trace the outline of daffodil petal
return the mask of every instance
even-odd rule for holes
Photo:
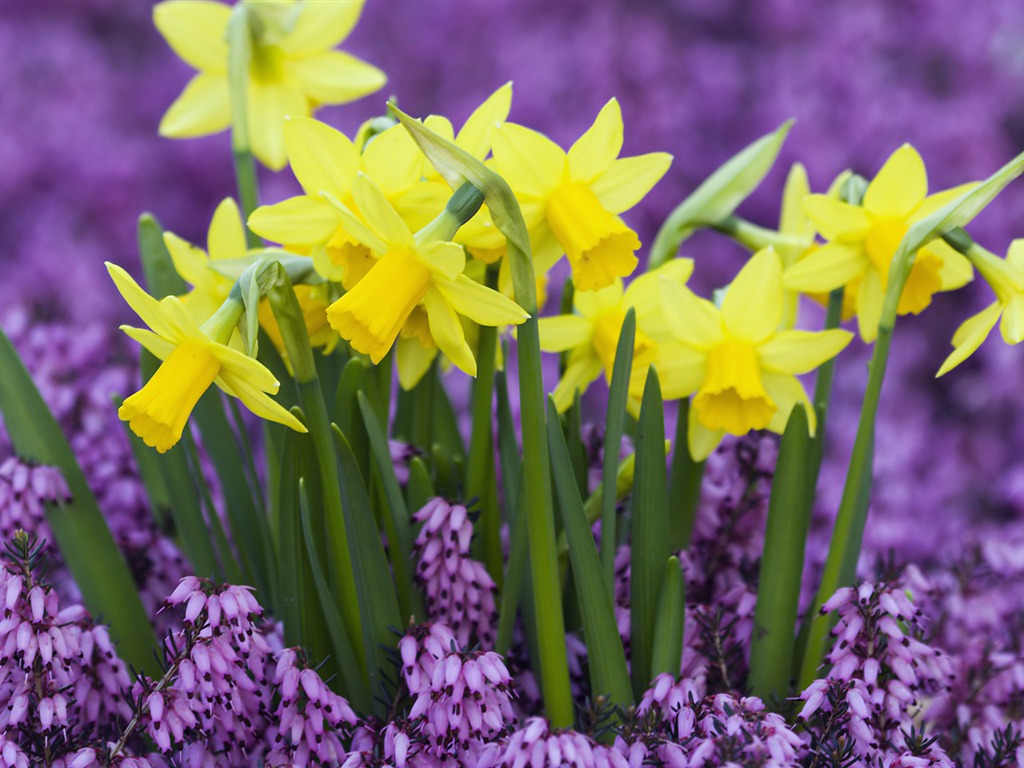
[[[1024,276],[1024,238],[1013,240],[1009,246],[1006,261],[1017,272],[1019,276]],[[1023,284],[1019,286],[1019,288],[1024,288]]]
[[[316,55],[288,61],[286,70],[292,81],[298,84],[304,94],[316,104],[346,104],[378,91],[387,83],[387,77],[382,70],[350,54],[339,51],[329,51]]]
[[[1002,308],[999,302],[994,302],[980,312],[964,321],[958,328],[953,337],[952,342],[954,349],[943,363],[936,375],[940,377],[959,365],[977,350],[988,336],[992,329],[999,320]]]
[[[873,342],[877,336],[878,327],[881,317],[884,298],[884,290],[879,273],[873,269],[869,269],[863,277],[858,290],[857,299],[857,313],[858,327],[861,338],[866,342]]]
[[[189,138],[208,135],[227,129],[231,122],[227,75],[200,73],[193,77],[179,96],[171,105],[163,117],[158,129],[161,136],[173,138]]]
[[[508,183],[517,195],[525,194],[543,198],[555,190],[563,181],[568,161],[565,153],[548,138],[537,132],[513,123],[505,123],[494,130],[492,151],[496,170]]]
[[[920,206],[927,193],[927,177],[924,163],[915,148],[908,144],[904,144],[891,155],[868,186],[863,199],[863,207],[872,213],[883,217],[904,218]]]
[[[219,386],[231,395],[237,398],[254,414],[261,418],[282,424],[300,433],[304,433],[308,430],[295,416],[265,393],[245,379],[222,369],[221,374],[215,382]]]
[[[689,410],[687,445],[691,457],[694,461],[699,462],[706,460],[720,443],[725,434],[725,430],[710,430],[700,422],[697,409],[691,406]]]
[[[1024,294],[1014,293],[1003,306],[1000,328],[1001,334],[1006,344],[1015,345],[1024,341]]]
[[[307,195],[316,196],[322,191],[329,191],[340,199],[350,194],[352,182],[360,166],[360,154],[351,141],[339,131],[313,118],[297,116],[292,116],[285,121],[283,132],[288,159],[293,173]]]
[[[234,379],[243,379],[253,386],[271,394],[276,394],[281,384],[269,369],[257,360],[240,351],[225,345],[217,344],[214,351],[222,367],[222,374]]]
[[[706,355],[680,342],[670,341],[658,345],[654,363],[661,386],[663,398],[667,401],[689,396],[699,388],[705,376],[706,366]]]
[[[781,209],[779,231],[788,234],[803,234],[804,227],[807,219],[803,209],[803,201],[810,193],[810,187],[805,167],[800,163],[794,163],[787,177],[784,188]]]
[[[509,82],[499,88],[484,101],[469,117],[455,138],[455,143],[478,159],[484,159],[490,151],[493,133],[496,127],[507,119],[511,107],[512,91],[512,83]]]
[[[273,170],[281,170],[287,162],[287,154],[284,137],[284,125],[287,117],[308,117],[310,113],[310,106],[304,95],[293,85],[283,82],[272,82],[259,84],[250,84],[248,91],[248,117],[251,148],[254,155],[265,165]]]
[[[365,174],[369,176],[385,195],[391,197],[400,193],[419,183],[425,172],[425,158],[406,129],[400,125],[395,125],[373,138],[365,148],[362,159],[362,167]]]
[[[672,155],[660,151],[637,156],[616,159],[607,170],[592,181],[590,187],[604,208],[613,213],[622,213],[636,205],[666,173],[673,159]]]
[[[392,204],[412,231],[417,231],[423,228],[441,213],[451,195],[451,190],[445,182],[422,181],[414,184],[404,191],[388,197]]]
[[[328,241],[340,223],[333,207],[322,198],[309,196],[297,196],[272,205],[258,207],[251,215],[248,224],[255,233],[271,241],[292,246],[311,246]]]
[[[604,105],[594,122],[570,148],[567,154],[572,180],[589,183],[608,169],[621,151],[623,139],[623,125],[620,104],[614,97]]]
[[[161,310],[159,301],[145,292],[124,269],[107,261],[105,265],[116,287],[129,306],[147,326],[160,336],[173,342],[181,341],[181,336],[172,325],[164,316]]]
[[[237,205],[232,198],[225,198],[216,208],[209,227],[207,243],[210,259],[215,260],[241,258],[246,255],[247,247],[245,231]]]
[[[663,310],[661,301],[660,280],[667,280],[684,286],[693,272],[693,260],[688,258],[675,258],[654,270],[636,276],[625,289],[622,300],[624,304],[635,309],[638,328],[653,338],[659,338],[671,335],[669,321]]]
[[[178,56],[195,69],[216,74],[226,73],[228,56],[228,49],[225,34],[232,7],[216,2],[208,2],[204,0],[169,0],[153,6],[153,23]]]
[[[962,195],[978,186],[978,182],[969,182],[934,194],[927,197],[908,219],[908,223],[912,224],[930,215]]]
[[[475,376],[477,368],[474,356],[466,341],[462,325],[454,311],[435,290],[428,290],[422,301],[427,311],[430,333],[440,349],[456,367],[471,376]]]
[[[521,307],[512,300],[492,289],[477,283],[465,275],[459,274],[454,279],[434,280],[435,286],[441,293],[445,300],[454,310],[481,325],[490,326],[498,326],[510,324],[520,324],[530,316]]]
[[[365,0],[346,0],[342,2],[307,2],[302,4],[301,10],[296,16],[294,25],[286,36],[282,38],[280,44],[283,49],[293,54],[314,53],[335,47],[347,37],[360,17]]]
[[[201,330],[199,325],[181,299],[175,296],[167,296],[159,301],[159,310],[170,326],[174,328],[179,337],[185,339],[201,339],[206,341],[207,337]]]
[[[437,356],[439,350],[435,347],[427,349],[416,339],[412,338],[406,339],[400,337],[397,341],[396,361],[399,383],[403,390],[408,391],[415,387],[426,373]]]
[[[588,357],[569,364],[566,369],[552,394],[557,410],[562,413],[572,405],[577,391],[584,392],[589,385],[600,376],[602,369],[600,361],[595,357]]]
[[[775,333],[781,321],[783,309],[782,266],[781,259],[773,249],[767,248],[754,254],[733,281],[726,291],[721,310],[723,321],[731,334],[741,339],[757,344]]]
[[[757,348],[758,360],[763,371],[787,374],[803,374],[815,369],[828,360],[836,356],[852,340],[852,334],[844,330],[833,329],[817,332],[794,330],[781,331]]]
[[[207,254],[199,248],[189,243],[173,233],[164,231],[163,240],[170,256],[175,270],[184,281],[193,286],[200,286],[207,282],[207,272],[209,265]]]
[[[812,437],[816,431],[816,414],[813,407],[803,386],[795,376],[778,373],[770,373],[764,372],[762,376],[762,383],[767,394],[776,405],[777,409],[768,425],[767,430],[780,434],[784,432],[793,407],[798,403],[803,404],[807,413],[809,433]]]
[[[615,279],[609,286],[593,291],[577,291],[574,295],[574,306],[581,315],[588,318],[594,318],[601,312],[618,308],[621,304],[624,291],[621,279]]]
[[[699,350],[705,350],[719,343],[723,336],[721,313],[712,303],[695,295],[687,288],[677,283],[664,279],[659,281],[661,305],[671,325],[674,336],[681,341]]]
[[[940,285],[942,291],[954,290],[963,286],[972,281],[974,274],[974,270],[969,260],[943,240],[931,241],[923,250],[931,251],[941,259],[941,266],[939,270]]]
[[[804,212],[824,239],[833,242],[851,242],[862,240],[866,235],[870,227],[870,220],[864,209],[821,194],[813,194],[804,198],[803,206]]]
[[[463,272],[466,262],[465,250],[460,246],[453,243],[442,241],[434,241],[418,247],[417,251],[420,259],[428,265],[435,274],[434,279],[439,282],[452,281]]]
[[[341,222],[344,231],[354,239],[368,247],[379,256],[383,256],[390,248],[389,242],[380,234],[366,224],[336,197],[325,190],[321,196],[334,210]]]
[[[560,316],[541,318],[538,322],[538,328],[541,350],[547,352],[562,352],[589,344],[593,331],[593,325],[586,319],[577,315],[558,315]]]
[[[863,274],[868,268],[870,263],[862,249],[856,246],[834,243],[826,243],[784,271],[783,284],[785,288],[792,291],[818,293],[827,292],[844,285]]]
[[[148,351],[161,361],[165,360],[178,345],[151,331],[144,329],[135,328],[127,325],[123,325],[119,327],[127,336],[139,343]]]

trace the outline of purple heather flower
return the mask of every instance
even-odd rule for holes
[[[545,719],[536,717],[528,720],[509,737],[506,744],[492,747],[485,752],[480,764],[505,768],[631,768],[626,756],[618,750],[595,742],[585,734],[573,731],[554,731]]]
[[[416,578],[423,585],[427,599],[427,612],[431,619],[451,626],[460,647],[468,646],[473,638],[486,647],[493,645],[497,614],[495,602],[496,585],[483,564],[469,556],[472,533],[472,523],[465,505],[451,505],[439,497],[430,501],[412,517],[415,521],[423,524],[414,544],[417,561]]]
[[[63,502],[70,499],[70,492],[59,469],[47,466],[35,466],[23,462],[14,455],[0,463],[0,537],[8,541],[18,529],[31,532],[48,541],[52,539],[45,517],[44,502]]]

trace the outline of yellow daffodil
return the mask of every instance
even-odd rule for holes
[[[508,298],[473,281],[464,275],[465,254],[461,246],[448,241],[431,239],[422,229],[416,236],[378,187],[365,174],[358,174],[353,187],[353,195],[362,220],[329,193],[325,196],[336,208],[348,233],[371,250],[377,260],[361,280],[327,309],[327,317],[331,326],[358,351],[368,355],[374,363],[380,363],[408,322],[420,324],[412,333],[424,332],[423,315],[415,313],[420,306],[426,317],[425,329],[442,352],[460,369],[472,375],[476,373],[476,361],[466,341],[459,315],[463,315],[482,325],[493,326],[522,323],[529,315]]]
[[[665,153],[653,153],[627,158],[618,158],[623,138],[623,125],[619,103],[612,98],[599,113],[594,123],[566,153],[545,136],[516,124],[505,123],[494,132],[493,157],[496,171],[506,179],[518,199],[531,234],[531,242],[538,271],[547,271],[564,252],[568,256],[577,290],[592,291],[611,285],[615,279],[629,275],[638,263],[634,252],[641,246],[638,237],[617,215],[638,203],[669,168],[672,157]]]
[[[659,280],[666,279],[683,286],[692,272],[693,262],[689,259],[675,259],[657,269],[637,277],[624,290],[622,280],[616,279],[611,285],[593,292],[575,293],[574,306],[578,314],[544,318],[539,321],[541,349],[548,352],[568,352],[566,370],[552,395],[560,412],[571,405],[577,391],[582,391],[603,372],[610,383],[622,324],[629,309],[633,308],[637,314],[630,392],[636,402],[642,394],[647,369],[656,361],[656,345],[667,337],[667,322],[661,317],[659,295]]]
[[[346,38],[360,16],[364,0],[244,0],[251,15],[252,48],[247,91],[248,131],[254,155],[273,170],[283,168],[286,158],[282,126],[285,115],[310,116],[319,105],[347,103],[379,90],[387,80],[382,71],[344,52],[332,50]],[[175,52],[198,72],[167,111],[160,125],[160,135],[177,138],[201,136],[225,130],[231,122],[228,80],[228,47],[225,36],[232,7],[208,0],[168,0],[153,7],[154,24]]]
[[[195,321],[200,324],[212,316],[227,298],[235,281],[213,268],[216,261],[246,258],[249,251],[239,211],[233,199],[227,198],[218,205],[210,224],[207,241],[208,253],[170,232],[164,233],[163,239],[178,275],[193,287],[181,299]]]
[[[287,199],[278,204],[260,207],[250,216],[249,225],[260,236],[310,253],[319,275],[350,289],[366,275],[376,261],[369,248],[350,233],[334,207],[327,203],[321,193],[328,193],[351,209],[356,207],[353,195],[353,185],[357,174],[362,173],[370,177],[410,229],[416,230],[427,224],[442,210],[450,192],[447,185],[439,181],[423,181],[425,158],[403,126],[397,125],[372,138],[362,154],[343,133],[309,117],[286,120],[284,135],[290,165],[305,194]]]
[[[161,366],[141,390],[125,399],[117,413],[145,443],[162,453],[178,442],[192,409],[211,384],[215,384],[228,394],[237,398],[257,416],[286,425],[300,433],[307,429],[288,411],[267,395],[278,393],[279,383],[271,372],[257,361],[225,345],[241,313],[241,306],[224,305],[229,309],[217,313],[201,326],[197,325],[181,300],[172,296],[159,301],[148,295],[121,267],[108,263],[107,268],[116,286],[126,301],[151,330],[122,326],[122,330],[162,361]]]
[[[868,342],[875,339],[888,280],[890,264],[900,242],[911,225],[932,213],[964,192],[967,185],[928,196],[925,167],[917,151],[909,145],[902,145],[885,163],[865,192],[862,206],[856,206],[825,195],[810,195],[804,199],[804,211],[827,242],[786,271],[785,284],[791,291],[824,293],[845,285],[847,294],[855,297],[860,336]],[[918,250],[898,305],[899,314],[918,313],[928,306],[934,293],[959,288],[971,280],[973,272],[967,259],[939,239]]]
[[[807,406],[812,435],[815,428],[814,415],[806,393],[796,375],[809,372],[837,354],[848,344],[852,334],[842,330],[810,331],[778,330],[784,309],[781,258],[769,247],[752,256],[725,293],[721,308],[696,296],[675,281],[660,280],[664,310],[672,320],[672,329],[679,344],[674,351],[671,368],[657,368],[666,390],[676,396],[693,393],[688,434],[689,449],[694,459],[701,460],[709,456],[725,434],[743,435],[752,430],[767,429],[781,434],[796,402]]]
[[[974,245],[971,250],[971,260],[996,294],[996,301],[961,324],[952,338],[954,350],[943,363],[936,376],[942,376],[960,364],[978,349],[998,321],[1003,339],[1007,344],[1014,345],[1024,342],[1024,238],[1012,241],[1005,260]]]

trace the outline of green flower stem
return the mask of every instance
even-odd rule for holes
[[[832,357],[817,369],[813,402],[816,419],[816,429],[811,445],[808,481],[812,497],[812,507],[823,454],[825,428],[835,369],[836,357]],[[839,288],[830,293],[824,327],[825,331],[838,328],[840,324],[844,297],[844,288]]]
[[[500,589],[503,578],[503,559],[500,535],[501,521],[498,506],[494,449],[493,407],[498,328],[489,326],[480,326],[477,347],[477,376],[472,383],[471,404],[472,427],[467,468],[467,496],[479,498],[481,513],[477,526],[479,532],[478,543],[484,563]],[[486,270],[485,285],[495,290],[498,280],[498,265],[489,265]]]
[[[234,6],[229,20],[227,32],[229,50],[228,71],[232,128],[231,141],[235,170],[244,221],[259,206],[259,199],[255,163],[251,150],[247,109],[247,96],[250,64],[252,52],[252,39],[246,3],[239,3]],[[263,241],[246,227],[247,244],[252,248],[260,247]]]
[[[736,215],[731,215],[714,224],[711,228],[734,239],[746,247],[755,252],[769,246],[779,249],[802,248],[809,244],[806,239],[756,225]]]
[[[673,456],[671,466],[668,501],[670,514],[669,523],[670,550],[674,552],[685,550],[689,547],[701,493],[701,489],[706,463],[705,461],[694,461],[690,454],[688,443],[688,427],[690,399],[686,398],[680,401],[677,418]]]
[[[363,637],[352,562],[339,492],[340,483],[337,459],[330,430],[328,414],[317,376],[314,359],[302,313],[290,283],[282,271],[280,278],[269,290],[267,294],[291,362],[300,405],[314,446],[323,492],[323,510],[325,530],[333,544],[333,556],[329,562],[329,570],[334,573],[336,585],[339,590],[338,605],[351,642],[360,659],[364,659]]]

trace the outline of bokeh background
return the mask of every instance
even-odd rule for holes
[[[626,217],[647,243],[667,212],[728,156],[791,116],[797,119],[778,166],[740,212],[765,225],[775,222],[784,173],[795,159],[807,165],[813,187],[820,190],[845,167],[870,176],[901,142],[912,142],[924,156],[933,190],[985,176],[1024,148],[1024,4],[1009,0],[812,2],[808,0],[547,0],[371,0],[345,47],[389,73],[387,92],[318,115],[350,134],[366,118],[381,112],[390,94],[411,114],[442,113],[458,124],[501,83],[514,80],[513,120],[541,130],[567,147],[612,95],[623,104],[626,155],[662,149],[676,156],[674,166],[648,199]],[[149,0],[0,0],[0,324],[23,336],[33,321],[60,320],[93,334],[129,317],[101,267],[108,258],[136,270],[135,223],[140,212],[152,211],[169,230],[201,243],[214,205],[233,190],[227,135],[175,142],[155,135],[159,119],[191,75],[151,26]],[[999,525],[1004,541],[1020,541],[1024,503],[1024,349],[1007,349],[994,337],[974,359],[939,383],[932,379],[957,324],[987,300],[983,285],[939,299],[925,315],[900,323],[886,388],[877,456],[878,489],[868,533],[875,554],[895,545],[908,557],[934,558]],[[823,482],[823,505],[833,509],[864,380],[864,350],[840,359],[831,428],[839,442]],[[997,253],[1024,230],[1024,181],[1007,191],[971,228],[977,239]],[[696,284],[705,290],[727,281],[742,263],[743,252],[708,234],[687,242],[684,253],[697,259]],[[287,172],[262,178],[267,202],[291,195],[295,184]],[[88,364],[100,369],[105,346],[97,342]]]

